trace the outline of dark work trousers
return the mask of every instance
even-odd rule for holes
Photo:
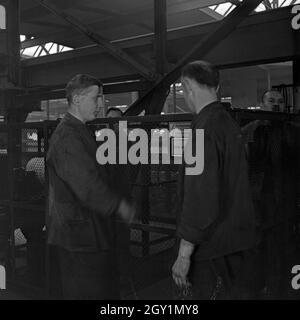
[[[119,284],[119,273],[114,253],[105,251],[96,253],[76,252],[71,252],[61,248],[59,248],[59,257],[62,280],[63,299],[82,300],[109,300],[120,299]]]
[[[192,285],[191,294],[190,298],[196,300],[232,299],[257,299],[256,295],[262,287],[262,276],[260,273],[261,268],[258,253],[254,250],[248,250],[250,251],[240,252],[211,260],[199,261],[193,261],[189,275],[189,279]]]

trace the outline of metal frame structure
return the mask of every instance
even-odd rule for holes
[[[296,60],[298,53],[297,45],[298,39],[298,33],[293,34],[290,24],[290,12],[288,8],[284,8],[250,16],[227,38],[217,44],[217,49],[209,52],[205,58],[222,68],[228,68],[290,60]],[[133,91],[140,91],[141,97],[153,86],[153,82],[143,80],[138,74],[134,74],[128,69],[120,69],[118,64],[111,67],[109,73],[115,73],[115,67],[120,70],[122,76],[110,78],[104,78],[107,76],[105,66],[110,63],[104,53],[93,47],[79,49],[61,54],[22,61],[23,75],[28,74],[28,85],[33,86],[26,94],[38,95],[42,90],[44,96],[64,97],[64,83],[72,76],[67,74],[74,63],[74,58],[88,72],[94,72],[103,74],[104,90],[116,93],[131,86]],[[212,32],[222,21],[205,25],[189,27],[181,30],[168,31],[168,68],[177,61],[182,52],[184,47],[181,43],[187,44],[187,51],[192,50],[190,43],[197,41]],[[148,52],[152,42],[152,36],[149,35],[138,39],[130,39],[117,42],[124,50]],[[50,76],[46,82],[43,76],[45,67]],[[279,47],[274,58],[274,46]],[[260,45],[266,39],[270,39],[262,46]],[[279,37],[271,36],[275,31]],[[56,80],[52,83],[52,79],[55,73]],[[65,73],[58,73],[64,67]],[[133,82],[125,82],[129,80]]]
[[[7,109],[18,107],[26,113],[20,100],[26,101],[29,95],[39,97],[43,94],[49,96],[64,96],[64,91],[62,89],[68,77],[67,72],[60,73],[55,70],[54,62],[59,69],[71,70],[75,58],[89,73],[92,67],[96,71],[112,63],[109,72],[113,77],[104,79],[105,84],[110,83],[107,87],[109,91],[117,92],[122,87],[128,87],[130,78],[136,81],[131,82],[131,87],[140,92],[141,99],[131,106],[127,114],[137,114],[139,110],[146,108],[148,114],[159,113],[173,80],[180,75],[178,71],[183,64],[191,59],[209,58],[214,63],[222,67],[231,65],[226,58],[230,56],[235,65],[246,63],[245,58],[241,55],[238,60],[232,58],[232,53],[229,49],[233,43],[242,43],[240,38],[233,35],[241,33],[236,28],[257,6],[261,1],[254,0],[248,1],[229,1],[230,6],[222,16],[217,10],[226,2],[217,0],[196,1],[190,0],[185,3],[174,3],[167,8],[165,1],[154,1],[154,32],[145,37],[139,37],[133,39],[109,41],[103,38],[89,25],[85,25],[65,10],[58,9],[49,1],[36,0],[37,4],[54,14],[65,23],[64,25],[66,29],[74,28],[79,31],[96,46],[55,55],[49,55],[51,46],[61,46],[53,43],[46,47],[49,40],[46,35],[44,40],[36,38],[32,39],[32,35],[28,35],[26,40],[21,43],[22,50],[29,45],[38,45],[35,52],[39,55],[45,53],[45,56],[35,59],[26,59],[21,62],[21,70],[19,66],[19,59],[9,59],[9,71],[14,73],[18,80],[12,82],[14,91],[5,91],[6,98],[11,100]],[[166,29],[167,15],[197,9],[201,10],[208,10],[220,15],[223,19],[212,18],[218,22],[196,27],[173,31]],[[167,49],[171,40],[181,51],[181,44],[189,40],[172,41],[174,33],[190,35],[186,38],[193,40],[202,33],[201,39],[197,46],[188,46],[188,51],[181,60]],[[293,45],[293,41],[297,42],[297,36],[287,34],[286,25],[282,23],[278,25],[274,23],[270,28],[281,28],[285,30],[280,41],[287,41],[280,47],[286,52],[283,57],[281,53],[273,60],[289,58],[294,59],[298,49]],[[19,38],[18,32],[19,24],[12,24],[16,27],[11,28],[13,17],[18,10],[13,10],[7,5],[8,19],[8,31],[12,39]],[[132,18],[134,25],[144,24],[135,17],[127,17],[111,13],[112,17],[116,17],[127,23]],[[264,8],[277,8],[284,5],[288,2],[264,1]],[[127,43],[137,43],[137,53],[142,46],[147,46],[147,54],[136,54]],[[218,47],[218,53],[226,48],[223,61],[214,61],[216,53],[211,53],[214,47]],[[260,64],[265,59],[270,61],[270,53],[265,55],[263,51],[270,51],[266,45],[263,50],[256,50],[260,55]],[[16,53],[20,48],[20,44],[13,41],[11,49]],[[251,31],[243,28],[245,39],[250,32],[256,32],[252,24]],[[149,55],[150,51],[154,52],[155,59],[154,63],[149,62]],[[87,7],[82,5],[76,9],[85,12],[92,11]],[[254,15],[251,19],[257,23],[264,19]],[[45,71],[50,74],[46,81],[47,85],[43,84]],[[255,49],[247,50],[242,50],[250,55],[254,54]],[[17,89],[19,97],[13,104]],[[262,39],[266,37],[265,31],[261,30]],[[9,4],[18,4],[18,0],[12,0]],[[90,55],[85,56],[89,52],[94,52],[93,60]],[[274,12],[274,17],[278,15],[277,10],[266,10]],[[102,14],[110,14],[104,10],[97,11]],[[32,102],[29,97],[27,104],[28,108]],[[251,39],[246,38],[245,43],[251,43]],[[298,1],[291,1],[290,6]],[[5,6],[8,1],[2,0]],[[155,47],[149,50],[149,45]],[[109,54],[103,56],[103,51]],[[139,89],[141,83],[144,89]],[[225,45],[220,47],[220,42]],[[13,122],[15,116],[11,116]],[[270,44],[271,49],[274,44]]]
[[[144,110],[149,114],[160,113],[163,107],[166,98],[169,92],[171,86],[175,81],[179,79],[182,67],[187,63],[195,59],[200,59],[216,46],[219,42],[228,36],[257,6],[262,1],[258,0],[246,1],[248,2],[243,2],[230,13],[213,32],[209,34],[197,44],[194,47],[191,51],[178,61],[174,68],[166,75],[156,83],[154,87],[149,90],[146,94],[137,101],[126,111],[126,115],[136,115]]]
[[[121,49],[114,45],[113,45],[104,39],[96,32],[90,27],[86,26],[81,23],[74,17],[69,14],[60,11],[52,5],[50,5],[48,1],[44,0],[35,0],[40,4],[46,8],[54,14],[70,24],[76,29],[82,33],[98,45],[102,47],[112,55],[118,59],[132,67],[148,80],[152,80],[155,79],[155,75],[147,68],[147,69],[140,63],[130,56],[125,52]]]

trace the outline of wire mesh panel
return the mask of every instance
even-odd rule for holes
[[[46,245],[45,238],[45,198],[46,194],[45,177],[43,124],[22,124],[14,126],[14,132],[11,138],[12,142],[11,151],[13,161],[12,168],[12,177],[13,181],[12,194],[12,215],[13,227],[15,230],[13,251],[14,249],[14,273],[15,281],[31,286],[39,287],[43,288],[45,284],[45,249]]]
[[[44,123],[34,123],[32,124],[14,124],[1,126],[1,133],[5,131],[6,148],[1,147],[1,156],[4,156],[1,160],[1,181],[7,181],[5,187],[0,190],[5,190],[5,194],[1,194],[2,204],[6,204],[6,211],[8,215],[6,230],[8,241],[8,246],[6,252],[6,263],[8,274],[8,280],[26,286],[43,288],[45,285],[45,250],[46,246],[45,237],[45,200],[46,190],[45,177],[44,148]]]
[[[167,141],[169,146],[151,143],[152,133],[156,131],[161,133],[165,130],[169,130],[169,122],[159,117],[156,121],[144,121],[140,118],[123,118],[127,123],[127,131],[128,143],[127,148],[128,164],[113,166],[115,177],[112,181],[117,181],[119,191],[122,195],[130,198],[136,204],[137,214],[128,234],[124,236],[130,240],[126,258],[121,260],[121,275],[127,285],[127,291],[123,286],[122,297],[127,298],[141,298],[143,292],[162,279],[169,278],[171,266],[174,260],[174,254],[177,200],[177,181],[179,165],[175,165],[173,157],[170,153],[172,140]],[[132,164],[129,158],[130,149],[136,142],[130,138],[130,133],[137,129],[142,130],[147,134],[147,141],[143,141],[147,146],[147,162],[140,164]],[[118,120],[105,119],[106,126],[100,123],[91,125],[91,130],[100,134],[99,130],[104,127],[112,128],[118,136]],[[170,164],[151,164],[151,157],[154,153],[161,157],[164,152],[169,154]],[[127,242],[121,239],[121,243]]]

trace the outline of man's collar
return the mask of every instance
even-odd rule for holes
[[[69,111],[65,114],[64,118],[65,120],[75,124],[76,125],[86,125],[83,122],[71,113]]]
[[[218,106],[220,105],[220,101],[216,100],[214,101],[209,103],[204,106],[196,115],[203,114],[201,113],[206,113],[209,109],[210,111],[210,108],[214,106]]]
[[[203,107],[198,113],[194,115],[191,125],[193,126],[199,119],[200,118],[204,117],[212,111],[212,109],[221,107],[220,106],[220,101],[216,100],[216,101],[210,103]]]

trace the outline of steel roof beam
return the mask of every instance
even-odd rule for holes
[[[187,63],[193,60],[202,58],[210,51],[221,41],[225,39],[230,33],[234,31],[237,26],[263,1],[261,0],[248,0],[243,2],[232,11],[228,16],[223,19],[213,32],[209,34],[202,40],[186,55],[181,59],[178,62],[172,70],[155,84],[153,88],[148,91],[145,95],[132,104],[126,112],[126,115],[136,115],[140,113],[144,110],[150,110],[151,113],[160,113],[162,109],[169,92],[171,84],[175,82],[180,76],[182,67]]]
[[[116,46],[111,44],[110,42],[103,38],[97,33],[89,27],[86,26],[72,16],[64,12],[61,12],[53,6],[49,5],[48,1],[44,0],[35,0],[54,14],[58,16],[71,25],[99,46],[103,48],[113,56],[124,63],[128,65],[137,71],[145,78],[148,80],[153,80],[157,77],[152,71],[147,68],[130,56],[124,51]]]

